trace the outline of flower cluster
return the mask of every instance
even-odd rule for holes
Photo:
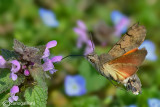
[[[57,21],[54,13],[50,10],[44,9],[45,8],[40,8],[39,11],[40,16],[45,25],[49,26],[50,27],[57,27],[59,25],[58,21]]]
[[[13,60],[9,62],[7,62],[1,55],[0,58],[0,68],[7,68],[7,66],[10,62],[12,65],[10,77],[10,79],[11,77],[14,82],[17,78],[17,75],[16,74],[20,69],[21,68],[20,64],[17,60]]]
[[[53,63],[61,61],[62,57],[63,56],[55,56],[50,59],[49,60],[50,53],[49,49],[56,46],[57,45],[57,41],[53,40],[54,41],[51,41],[47,43],[45,51],[44,50],[44,55],[42,57],[44,62],[43,66],[43,70],[46,71],[48,71],[52,74],[58,70],[54,69],[54,67]]]
[[[65,84],[65,91],[68,96],[80,96],[85,94],[86,92],[86,82],[84,78],[82,76],[78,75],[72,76],[68,75],[67,77],[66,75],[64,86]]]
[[[128,18],[118,11],[113,11],[111,14],[111,18],[114,24],[115,28],[116,32],[115,30],[115,35],[117,36],[121,36],[121,34],[126,32],[128,27],[130,23],[130,20]]]
[[[13,103],[11,102],[16,101],[18,100],[18,96],[15,96],[15,94],[19,92],[19,87],[17,86],[13,86],[10,91],[11,98],[10,96],[9,98],[9,102]]]
[[[18,76],[17,74],[19,73],[23,74],[22,73],[26,76],[29,76],[30,75],[29,66],[34,66],[35,63],[33,62],[28,61],[24,62],[24,58],[22,62],[20,59],[16,60],[6,61],[1,55],[0,58],[0,68],[7,68],[11,69],[10,78],[12,78],[13,81],[17,80]],[[56,46],[57,44],[58,43],[54,40],[47,43],[43,56],[39,59],[43,59],[44,62],[42,66],[44,71],[48,71],[52,74],[57,71],[54,67],[53,63],[61,61],[62,57],[63,56],[57,56],[53,57],[50,59],[49,60],[50,53],[49,49]],[[16,93],[20,91],[19,90],[18,86],[13,86],[10,92],[11,97],[9,99],[10,102],[16,101],[18,100],[18,96],[15,96]]]
[[[88,37],[86,25],[81,21],[79,21],[81,20],[77,21],[77,25],[79,26],[74,28],[74,32],[80,37],[78,37],[77,46],[78,48],[82,48],[83,44],[87,45],[86,46],[86,48],[84,54],[86,55],[93,52],[94,46],[92,46],[92,42]]]

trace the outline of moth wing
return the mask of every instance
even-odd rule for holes
[[[108,43],[111,38],[111,37],[115,30],[113,27],[110,27],[105,24],[105,22],[101,21],[96,25],[94,27],[94,36],[93,34],[94,39],[93,37],[94,42],[103,43]]]
[[[147,52],[145,48],[143,48],[139,50],[138,49],[134,49],[117,58],[108,62],[103,65],[106,71],[108,71],[110,75],[115,79],[113,80],[119,80],[121,81],[127,78],[128,77],[129,77],[136,73],[138,69],[138,66],[142,64],[141,63],[144,61],[146,54],[147,56]]]
[[[116,63],[116,64],[111,65],[112,70],[113,69],[111,73],[110,71],[110,75],[116,80],[122,81],[126,79],[126,78],[131,76],[137,72],[138,68],[137,66],[131,64],[127,64],[123,63],[124,64],[120,63]]]
[[[141,26],[137,23],[135,24],[131,27],[129,29],[125,35],[118,41],[108,53],[110,55],[114,58],[120,57],[121,56],[125,53],[131,50],[139,47],[144,40],[146,36],[146,30],[144,26]]]
[[[147,55],[147,50],[144,48],[143,48],[139,50],[138,49],[134,49],[126,53],[120,57],[117,58],[108,62],[109,66],[110,65],[118,63],[128,63],[132,64],[136,66],[140,66],[144,60],[146,55]]]

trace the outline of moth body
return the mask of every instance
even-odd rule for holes
[[[86,57],[88,61],[92,64],[101,75],[107,77],[105,78],[112,80],[110,79],[114,79],[113,78],[110,73],[109,71],[111,70],[109,66],[109,65],[106,67],[103,65],[104,63],[109,61],[110,59],[109,55],[107,55],[107,54],[103,56],[104,55],[99,56],[95,53],[91,53],[92,54],[88,54]],[[106,56],[105,57],[105,58],[102,57]]]

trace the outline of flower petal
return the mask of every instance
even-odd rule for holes
[[[49,70],[50,74],[52,74],[56,72],[58,70],[54,69],[51,69],[53,70]]]
[[[46,48],[43,54],[44,54],[42,57],[43,59],[49,57],[50,53],[50,52],[48,48]]]
[[[125,17],[123,14],[118,11],[112,11],[111,16],[112,22],[113,20],[114,25],[116,25],[120,22],[123,17]]]
[[[14,73],[15,73],[19,71],[21,66],[20,67],[20,63],[16,60],[13,60],[9,62],[12,63],[12,67],[11,71]]]
[[[46,48],[51,48],[56,46],[57,45],[57,41],[53,40],[53,41],[48,42],[46,46]]]
[[[17,75],[12,72],[10,75],[10,79],[11,77],[14,82],[17,78]]]
[[[42,66],[43,66],[43,70],[46,71],[52,70],[54,67],[54,66],[51,60],[49,59],[46,61],[45,62]]]
[[[78,75],[74,76],[68,76],[70,75],[66,76],[65,81],[65,91],[67,95],[72,96],[78,96],[82,95],[86,93],[86,87],[85,80],[82,76]]]
[[[48,26],[52,27],[56,27],[60,24],[59,23],[56,19],[55,15],[51,10],[43,9],[45,8],[40,8],[39,11],[40,16],[42,20],[44,23],[45,24]]]
[[[0,57],[0,68],[6,68],[6,64],[5,66],[6,62],[5,60],[1,55]]]
[[[24,69],[24,74],[25,76],[29,76],[30,74],[29,70],[27,68],[25,71]]]
[[[78,27],[86,31],[86,29],[87,31],[86,26],[83,21],[79,20],[77,22]]]
[[[14,94],[19,92],[19,87],[17,86],[13,86],[10,91],[10,93],[13,93]]]
[[[14,101],[17,101],[18,100],[18,96],[11,96]]]
[[[12,97],[9,97],[8,99],[11,104],[14,100]]]
[[[58,62],[62,60],[62,56],[55,56],[51,58],[51,60],[54,64],[54,62]]]
[[[157,55],[155,53],[155,49],[156,49],[155,45],[152,41],[148,40],[145,40],[141,45],[139,48],[140,49],[145,47],[147,51],[147,54],[146,59],[153,61],[157,60]]]
[[[92,53],[94,48],[94,43],[92,47],[92,41],[90,40],[88,40],[86,50],[85,48],[85,53],[84,54],[86,55]]]
[[[115,35],[117,36],[121,36],[121,34],[126,32],[128,27],[130,23],[130,20],[127,18],[125,17],[121,19],[119,23],[115,25],[115,30],[116,28]]]
[[[155,98],[151,98],[153,99],[149,99],[148,102],[149,107],[160,107],[160,100]]]

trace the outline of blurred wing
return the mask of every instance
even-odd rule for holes
[[[134,66],[136,65],[128,64],[117,63],[112,65],[111,66],[113,70],[114,71],[110,73],[111,75],[111,77],[112,75],[114,79],[117,80],[122,81],[126,79],[126,78],[131,76],[137,72],[138,68],[139,67]]]
[[[138,49],[134,49],[126,53],[120,57],[117,58],[108,62],[109,65],[119,63],[128,63],[132,64],[136,66],[140,66],[143,61],[144,61],[145,57],[147,54],[147,50],[144,48],[143,48],[139,50]]]
[[[126,79],[126,78],[131,76],[137,72],[139,64],[140,66],[141,64],[144,60],[146,55],[147,55],[147,52],[145,48],[144,48],[140,50],[136,49],[134,49],[126,53],[120,57],[117,58],[108,62],[103,65],[104,69],[104,71],[108,71],[111,76],[112,76],[114,80],[118,80],[122,81]],[[104,73],[105,75],[105,72]]]
[[[96,42],[97,44],[97,42],[101,44],[103,43],[107,43],[107,45],[109,41],[110,42],[111,37],[114,32],[115,29],[112,27],[107,26],[105,22],[101,21],[96,25],[94,27],[94,33],[93,37],[94,43]]]
[[[129,29],[125,35],[118,41],[108,53],[110,55],[114,58],[120,57],[121,56],[125,53],[131,50],[139,47],[144,40],[146,35],[146,30],[144,26],[137,25],[139,24],[137,23],[135,24],[130,28]]]

